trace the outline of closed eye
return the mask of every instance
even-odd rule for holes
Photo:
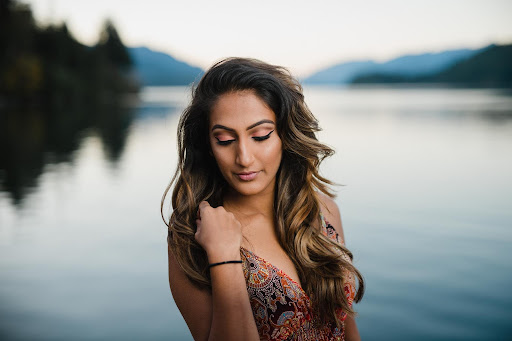
[[[273,129],[272,131],[270,131],[267,135],[261,136],[257,136],[251,137],[256,141],[262,141],[268,139],[274,131]]]
[[[225,140],[221,140],[217,137],[215,137],[217,140],[217,144],[220,145],[224,146],[227,145],[231,144],[231,143],[236,140],[235,139]]]

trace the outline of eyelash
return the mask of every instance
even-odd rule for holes
[[[262,136],[258,136],[252,137],[254,140],[260,142],[268,139],[274,131],[275,130],[271,130],[267,135]],[[224,146],[231,144],[234,140],[235,141],[234,139],[230,140],[221,141],[216,137],[218,146],[219,145]]]

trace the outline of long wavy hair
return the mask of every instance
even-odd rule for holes
[[[319,165],[323,159],[333,154],[333,150],[317,140],[315,133],[319,131],[318,122],[305,103],[301,85],[285,68],[268,64],[255,59],[229,58],[217,63],[208,70],[193,90],[191,103],[184,111],[177,127],[179,158],[176,172],[164,193],[161,204],[162,216],[165,197],[173,185],[172,200],[173,211],[168,224],[168,244],[177,261],[191,282],[202,288],[211,288],[206,253],[195,239],[196,226],[195,222],[199,203],[204,200],[215,206],[222,205],[223,197],[228,185],[219,170],[210,148],[208,128],[211,109],[221,95],[229,92],[251,90],[272,109],[276,116],[277,131],[282,141],[282,161],[277,175],[273,206],[276,232],[280,244],[294,263],[304,290],[312,300],[313,309],[318,313],[321,322],[341,324],[336,317],[336,310],[340,308],[350,316],[355,314],[347,301],[344,291],[344,282],[349,274],[353,274],[358,280],[359,285],[355,298],[356,303],[362,298],[364,291],[364,281],[359,271],[341,253],[347,254],[352,261],[352,254],[348,249],[326,237],[322,234],[319,225],[320,206],[318,192],[334,197],[327,186],[333,184],[319,174]]]

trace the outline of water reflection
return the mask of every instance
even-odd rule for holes
[[[48,109],[31,107],[25,108],[5,108],[0,111],[0,153],[2,157],[0,161],[0,190],[8,192],[13,202],[17,206],[22,205],[23,200],[30,191],[37,186],[37,182],[46,164],[73,163],[73,154],[79,149],[84,137],[94,134],[100,137],[105,154],[110,162],[114,164],[118,161],[123,152],[128,134],[135,115],[135,108],[117,103],[111,103],[89,107],[69,107],[61,109],[52,108]]]

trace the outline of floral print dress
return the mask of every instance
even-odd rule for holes
[[[261,340],[290,340],[301,341],[324,340],[344,340],[344,328],[338,328],[333,324],[324,325],[320,327],[315,323],[316,317],[312,309],[311,300],[298,283],[276,267],[251,251],[242,247],[241,251],[243,262],[243,270],[253,313]],[[325,219],[320,213],[322,233],[326,236],[342,244],[343,242],[332,226]],[[351,306],[355,295],[355,284],[353,276],[347,272],[344,290],[349,303]],[[340,309],[338,313],[339,320],[343,323],[347,314]],[[349,260],[348,255],[343,256]]]

